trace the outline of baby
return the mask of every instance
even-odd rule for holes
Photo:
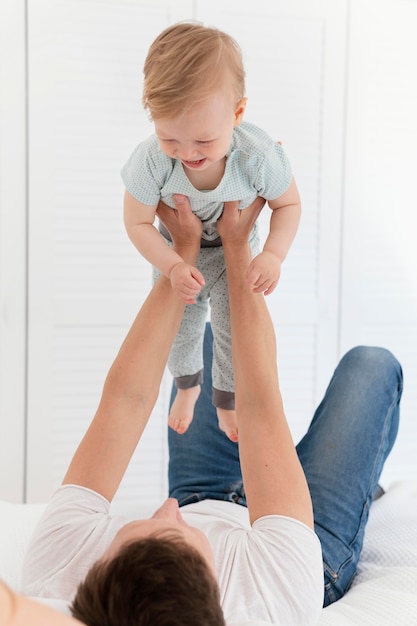
[[[227,281],[222,248],[216,225],[226,201],[238,200],[242,210],[260,196],[266,200],[271,210],[270,229],[261,251],[256,224],[249,239],[253,258],[247,273],[247,281],[256,293],[271,294],[280,279],[281,267],[298,228],[301,208],[299,195],[288,160],[281,146],[258,127],[243,120],[247,101],[245,94],[245,73],[240,49],[235,40],[222,31],[193,22],[175,24],[163,31],[150,46],[144,67],[143,104],[153,122],[155,133],[137,146],[121,172],[125,186],[124,219],[128,235],[138,250],[155,267],[155,278],[161,273],[169,277],[173,289],[187,304],[181,326],[171,351],[168,367],[175,379],[177,392],[169,417],[169,425],[181,435],[191,423],[203,376],[202,346],[209,301],[213,334],[213,403],[216,407],[220,427],[233,442],[239,440],[234,405],[234,385]],[[175,204],[184,201],[189,198],[192,210],[203,223],[201,248],[196,267],[187,264],[172,248],[168,230],[161,223],[158,230],[154,225],[159,200],[175,209]]]

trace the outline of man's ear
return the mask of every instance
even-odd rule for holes
[[[247,102],[247,98],[242,98],[237,104],[235,110],[235,118],[234,125],[235,127],[239,125],[242,121],[244,116],[244,114],[246,107]]]

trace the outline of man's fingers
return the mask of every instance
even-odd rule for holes
[[[187,196],[180,194],[174,194],[173,198],[175,206],[179,211],[184,210],[191,210],[189,199]]]

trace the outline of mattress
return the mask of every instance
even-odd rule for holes
[[[322,611],[318,626],[417,626],[417,482],[403,481],[392,484],[384,495],[372,505],[365,536],[364,546],[357,574],[350,589],[342,599]],[[21,587],[21,568],[24,554],[32,531],[46,504],[14,504],[0,500],[0,577],[18,592]],[[148,514],[147,507],[143,507],[145,518]]]

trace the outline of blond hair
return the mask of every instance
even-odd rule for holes
[[[202,102],[216,90],[228,90],[232,99],[231,105],[235,105],[243,98],[245,90],[245,74],[240,47],[234,39],[218,29],[204,26],[197,22],[182,22],[166,28],[153,42],[148,52],[144,66],[143,106],[153,120],[177,115],[198,102]]]

